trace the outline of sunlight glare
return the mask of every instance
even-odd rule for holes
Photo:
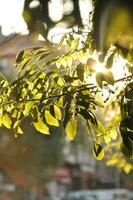
[[[0,11],[0,26],[2,26],[2,34],[4,35],[8,35],[14,32],[20,32],[25,31],[27,26],[26,25],[23,19],[22,14],[24,4],[24,0],[19,1],[17,0],[5,0],[1,2]]]
[[[63,5],[61,1],[62,0],[54,1],[56,0],[51,0],[49,4],[49,11],[50,19],[51,17],[52,21],[56,21],[54,22],[61,20],[63,16]]]

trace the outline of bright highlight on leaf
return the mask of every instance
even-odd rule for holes
[[[45,125],[41,119],[39,119],[38,122],[35,122],[33,123],[35,128],[37,128],[35,129],[41,133],[48,135],[51,134],[49,132],[49,128]]]
[[[111,129],[110,132],[110,137],[115,140],[116,140],[117,136],[117,132],[116,129]]]
[[[62,116],[62,114],[60,108],[54,104],[54,108],[55,116],[56,119],[61,120]]]
[[[5,127],[10,129],[11,127],[12,122],[11,119],[8,114],[4,114],[2,117],[2,122]]]
[[[25,108],[24,113],[23,111],[24,116],[28,114],[33,106],[34,104],[34,102],[32,101],[30,101],[25,104]]]
[[[70,140],[73,140],[75,138],[77,131],[77,120],[75,119],[70,119],[67,124],[66,127],[66,132]]]
[[[111,142],[111,139],[109,131],[108,133],[105,133],[104,138],[106,144],[107,142],[107,144]]]
[[[58,120],[54,117],[53,117],[49,111],[45,111],[45,116],[46,122],[50,125],[55,126],[59,126],[59,124]]]
[[[102,160],[104,156],[104,151],[101,145],[97,144],[95,144],[94,147],[93,153],[94,157],[98,160]]]

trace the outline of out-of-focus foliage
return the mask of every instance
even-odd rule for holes
[[[80,2],[79,0],[72,0],[68,1],[64,0],[60,0],[57,2],[52,0],[25,0],[24,8],[23,12],[23,16],[28,28],[30,33],[38,34],[42,35],[46,40],[47,36],[47,35],[50,29],[54,27],[60,23],[60,27],[61,25],[61,21],[65,27],[72,27],[75,25],[81,26],[83,25],[81,16],[80,5],[79,6]],[[56,20],[50,16],[50,6],[53,4],[57,6],[58,12],[60,12],[60,18],[59,16]]]

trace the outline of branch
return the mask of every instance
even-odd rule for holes
[[[76,90],[76,88],[73,92],[72,90],[71,92],[73,96],[75,93],[81,92],[87,90],[92,90],[96,88],[98,88],[98,86],[96,85],[90,86],[90,84],[85,85],[87,86],[87,87],[79,89]],[[70,91],[66,92],[65,92],[61,94],[53,95],[49,96],[44,99],[43,98],[43,102],[45,100],[57,98],[61,98],[60,97],[68,95],[69,92],[70,94]],[[133,75],[129,75],[129,76],[124,77],[116,80],[115,83],[128,80],[132,78],[133,78]],[[41,101],[41,99],[23,99],[25,100],[20,100],[19,103],[26,103],[30,101],[36,101],[34,102],[39,101]],[[2,104],[1,106],[3,106],[14,103],[18,103],[16,101],[12,101],[12,100],[8,102]],[[94,92],[100,92],[102,91],[97,89],[96,91],[91,91]],[[104,86],[108,86],[109,84],[107,83],[105,84],[104,85]],[[91,87],[88,87],[89,86]]]

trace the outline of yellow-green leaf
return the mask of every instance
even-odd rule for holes
[[[42,93],[37,93],[39,94],[35,94],[33,97],[33,99],[37,99],[37,100],[42,98]]]
[[[115,140],[117,137],[117,133],[116,129],[112,129],[111,128],[110,133],[111,138]]]
[[[15,122],[13,126],[13,128],[15,128],[20,124],[20,120],[19,120],[15,121]]]
[[[57,104],[61,107],[63,107],[63,99],[64,98],[60,97],[57,102]]]
[[[105,134],[104,137],[105,143],[107,143],[107,144],[111,142],[111,138],[109,133]]]
[[[11,119],[7,113],[3,115],[2,118],[2,122],[5,127],[10,129],[11,127],[12,122]]]
[[[72,56],[67,56],[66,58],[68,66],[69,67],[71,67],[73,62]]]
[[[19,120],[15,122],[13,128],[15,134],[17,137],[17,134],[23,134],[23,130],[21,129],[19,125],[20,125],[20,120]]]
[[[58,48],[61,48],[62,45],[66,36],[66,32],[65,34],[63,34],[58,45]]]
[[[55,126],[59,126],[59,121],[54,117],[53,117],[49,111],[45,111],[45,116],[46,122],[50,125]]]
[[[104,108],[104,106],[103,102],[98,100],[99,99],[94,99],[94,103],[98,106],[102,108]]]
[[[39,119],[38,122],[35,122],[33,123],[35,128],[37,128],[35,129],[41,133],[48,135],[51,134],[49,132],[49,128],[45,125],[41,119]]]
[[[0,117],[0,127],[2,127],[2,117]]]
[[[55,118],[59,120],[61,120],[62,116],[62,114],[60,108],[54,104],[54,108]]]
[[[104,151],[101,145],[97,144],[95,144],[94,147],[93,153],[94,157],[98,160],[102,160],[104,156]]]
[[[123,169],[126,174],[129,174],[130,171],[133,170],[133,165],[129,163],[126,163],[124,167],[124,169]]]
[[[23,113],[25,117],[30,111],[34,104],[34,102],[32,101],[30,101],[26,103],[25,106],[25,111],[24,109]]]
[[[80,41],[78,37],[77,39],[73,40],[72,44],[72,48],[75,49],[77,49],[79,44],[79,40]]]
[[[19,134],[23,134],[23,130],[19,127],[18,128],[18,132]]]
[[[97,120],[97,131],[101,133],[105,133],[105,128],[101,122]]]
[[[18,113],[16,109],[15,108],[12,114],[12,117],[15,118],[16,118]]]
[[[57,83],[59,84],[57,85],[63,86],[64,84],[63,79],[62,81],[61,77],[59,77]]]
[[[75,119],[70,119],[67,124],[66,127],[66,132],[70,140],[73,140],[74,139],[77,132],[77,120]]]
[[[24,87],[22,90],[21,96],[23,97],[21,98],[25,98],[26,94],[27,96],[27,91]]]

